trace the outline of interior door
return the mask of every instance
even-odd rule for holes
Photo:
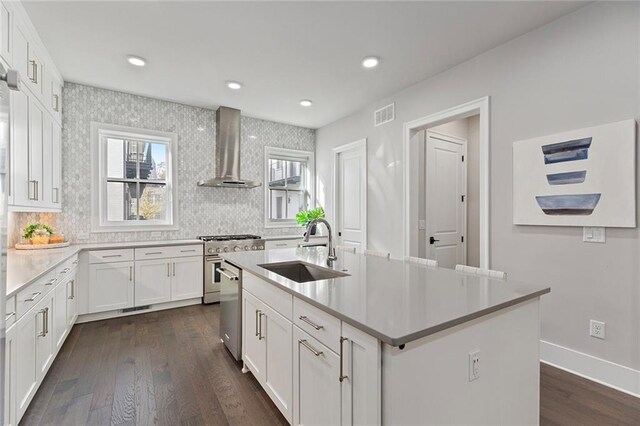
[[[466,164],[463,159],[467,148],[465,140],[449,137],[427,131],[426,158],[426,185],[425,183],[427,253],[429,258],[437,260],[440,266],[447,268],[455,268],[455,264],[466,264],[466,253],[464,239],[466,224],[466,204],[465,200],[466,182]]]
[[[366,140],[364,139],[335,149],[336,184],[334,197],[336,217],[337,239],[339,244],[346,246],[354,247],[359,251],[366,249],[366,214],[367,210],[366,201]]]

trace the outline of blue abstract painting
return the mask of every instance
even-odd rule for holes
[[[588,159],[588,151],[592,141],[592,137],[585,138],[545,145],[541,146],[544,156],[544,160],[545,164],[550,164]]]
[[[546,175],[548,183],[551,185],[560,185],[575,184],[584,183],[586,176],[586,169],[581,171],[567,172],[555,173]]]

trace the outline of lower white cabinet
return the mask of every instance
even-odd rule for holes
[[[293,375],[294,411],[293,425],[300,425],[305,424],[312,425],[341,425],[341,384],[339,380],[340,370],[340,357],[318,341],[296,326],[293,332]]]
[[[175,301],[199,297],[203,297],[203,256],[191,256],[172,259],[172,271],[171,300]]]
[[[67,285],[69,280],[68,278],[57,284],[54,293],[54,302],[52,315],[53,317],[53,340],[56,352],[60,349],[65,340],[69,327],[67,320]]]
[[[16,335],[17,326],[15,324],[6,329],[5,346],[5,382],[4,405],[4,425],[11,426],[17,425],[16,407],[16,368],[17,364]]]
[[[134,306],[134,261],[126,262],[104,263],[89,264],[89,281],[88,285],[89,295],[89,312],[93,313],[120,309],[129,308]]]
[[[135,262],[135,306],[141,306],[167,302],[171,300],[171,263],[170,259],[152,259],[150,260],[141,260]]]
[[[247,325],[253,321],[255,328],[253,335],[249,329],[246,334],[244,356],[245,362],[254,374],[272,400],[285,417],[291,422],[292,416],[292,362],[291,343],[293,328],[292,323],[284,317],[256,298],[246,290],[243,294],[243,313]]]

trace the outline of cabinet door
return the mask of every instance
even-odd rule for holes
[[[0,4],[0,55],[8,64],[12,65],[13,61],[12,54],[11,38],[12,26],[12,13],[7,7],[4,2]]]
[[[248,292],[244,290],[243,295],[243,307],[242,311],[243,318],[242,325],[243,331],[242,335],[243,343],[243,360],[246,367],[250,369],[253,374],[260,383],[264,383],[266,355],[265,344],[260,328],[264,306],[261,302]]]
[[[69,330],[74,325],[78,315],[78,307],[76,295],[77,293],[77,281],[78,273],[76,269],[71,275],[66,285],[66,301],[67,317],[66,319]]]
[[[293,425],[339,425],[341,421],[341,388],[339,380],[339,357],[328,348],[294,325],[293,332],[293,363],[294,367],[293,376],[294,381],[293,385],[294,399],[293,411],[294,415]]]
[[[56,287],[54,291],[54,303],[52,319],[53,321],[53,339],[55,347],[55,352],[57,352],[63,344],[67,334],[68,329],[67,312],[67,288],[69,281],[68,277],[67,279],[61,281]]]
[[[4,425],[12,426],[17,425],[16,408],[17,410],[16,399],[17,394],[16,383],[17,352],[16,345],[16,331],[17,327],[13,325],[6,330],[5,349],[5,383],[4,406]]]
[[[175,301],[199,297],[203,297],[203,256],[197,256],[195,257],[190,257],[176,258],[172,259],[172,273],[171,296],[171,300]]]
[[[51,143],[52,147],[51,164],[51,183],[47,186],[51,188],[51,195],[52,205],[56,208],[61,208],[61,179],[62,175],[61,162],[61,126],[56,121],[52,120],[51,127]]]
[[[22,84],[26,84],[32,76],[32,70],[29,69],[29,43],[27,39],[26,34],[23,30],[19,18],[13,21],[13,28],[12,32],[13,36],[13,60],[12,67],[16,69],[19,72]]]
[[[38,384],[43,379],[54,358],[54,354],[55,342],[53,336],[53,318],[55,314],[55,308],[54,301],[56,292],[52,291],[39,302],[35,309],[38,315],[38,321],[43,321],[41,326],[45,331],[37,334],[36,345],[36,371]]]
[[[9,191],[13,205],[27,206],[31,203],[31,198],[35,198],[34,187],[29,181],[29,97],[26,91],[10,91],[11,105],[11,129],[10,127],[11,153],[12,158],[11,165],[10,190]]]
[[[133,307],[134,297],[134,262],[118,262],[116,263],[92,264],[89,267],[89,313],[108,311]]]
[[[26,410],[31,399],[35,393],[37,384],[36,353],[36,339],[41,339],[40,334],[44,333],[43,314],[35,308],[27,313],[15,324],[16,330],[16,408],[19,419]]]
[[[53,119],[48,113],[44,112],[42,116],[42,155],[41,166],[42,170],[41,195],[41,200],[39,204],[45,207],[53,207],[53,189],[52,185],[53,169],[53,141],[52,137]]]
[[[268,306],[263,304],[262,323],[262,334],[265,345],[265,352],[266,358],[264,380],[264,389],[285,417],[291,424],[292,418],[292,365],[292,340],[293,326],[291,322]]]
[[[377,339],[343,322],[342,327],[342,365],[344,378],[342,382],[342,425],[381,424],[381,351],[380,344]]]
[[[142,306],[171,301],[171,260],[167,259],[154,259],[152,260],[135,261],[135,306]]]
[[[29,182],[31,187],[31,200],[35,201],[34,205],[41,205],[44,203],[43,196],[44,186],[43,177],[44,179],[43,170],[44,126],[44,118],[45,114],[41,105],[31,96],[29,99]]]

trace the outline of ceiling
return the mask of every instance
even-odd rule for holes
[[[25,1],[24,5],[44,43],[65,80],[198,106],[213,108],[223,105],[242,109],[245,115],[313,128],[320,127],[356,111],[373,102],[429,77],[583,6],[583,2],[275,2],[99,1],[41,2]],[[365,70],[359,62],[367,55],[377,55],[382,59],[377,69]],[[149,62],[145,68],[136,68],[126,62],[127,54],[140,55]],[[226,87],[226,80],[238,80],[245,85],[240,91],[232,91]],[[313,99],[313,106],[306,108],[298,105],[301,99]]]

